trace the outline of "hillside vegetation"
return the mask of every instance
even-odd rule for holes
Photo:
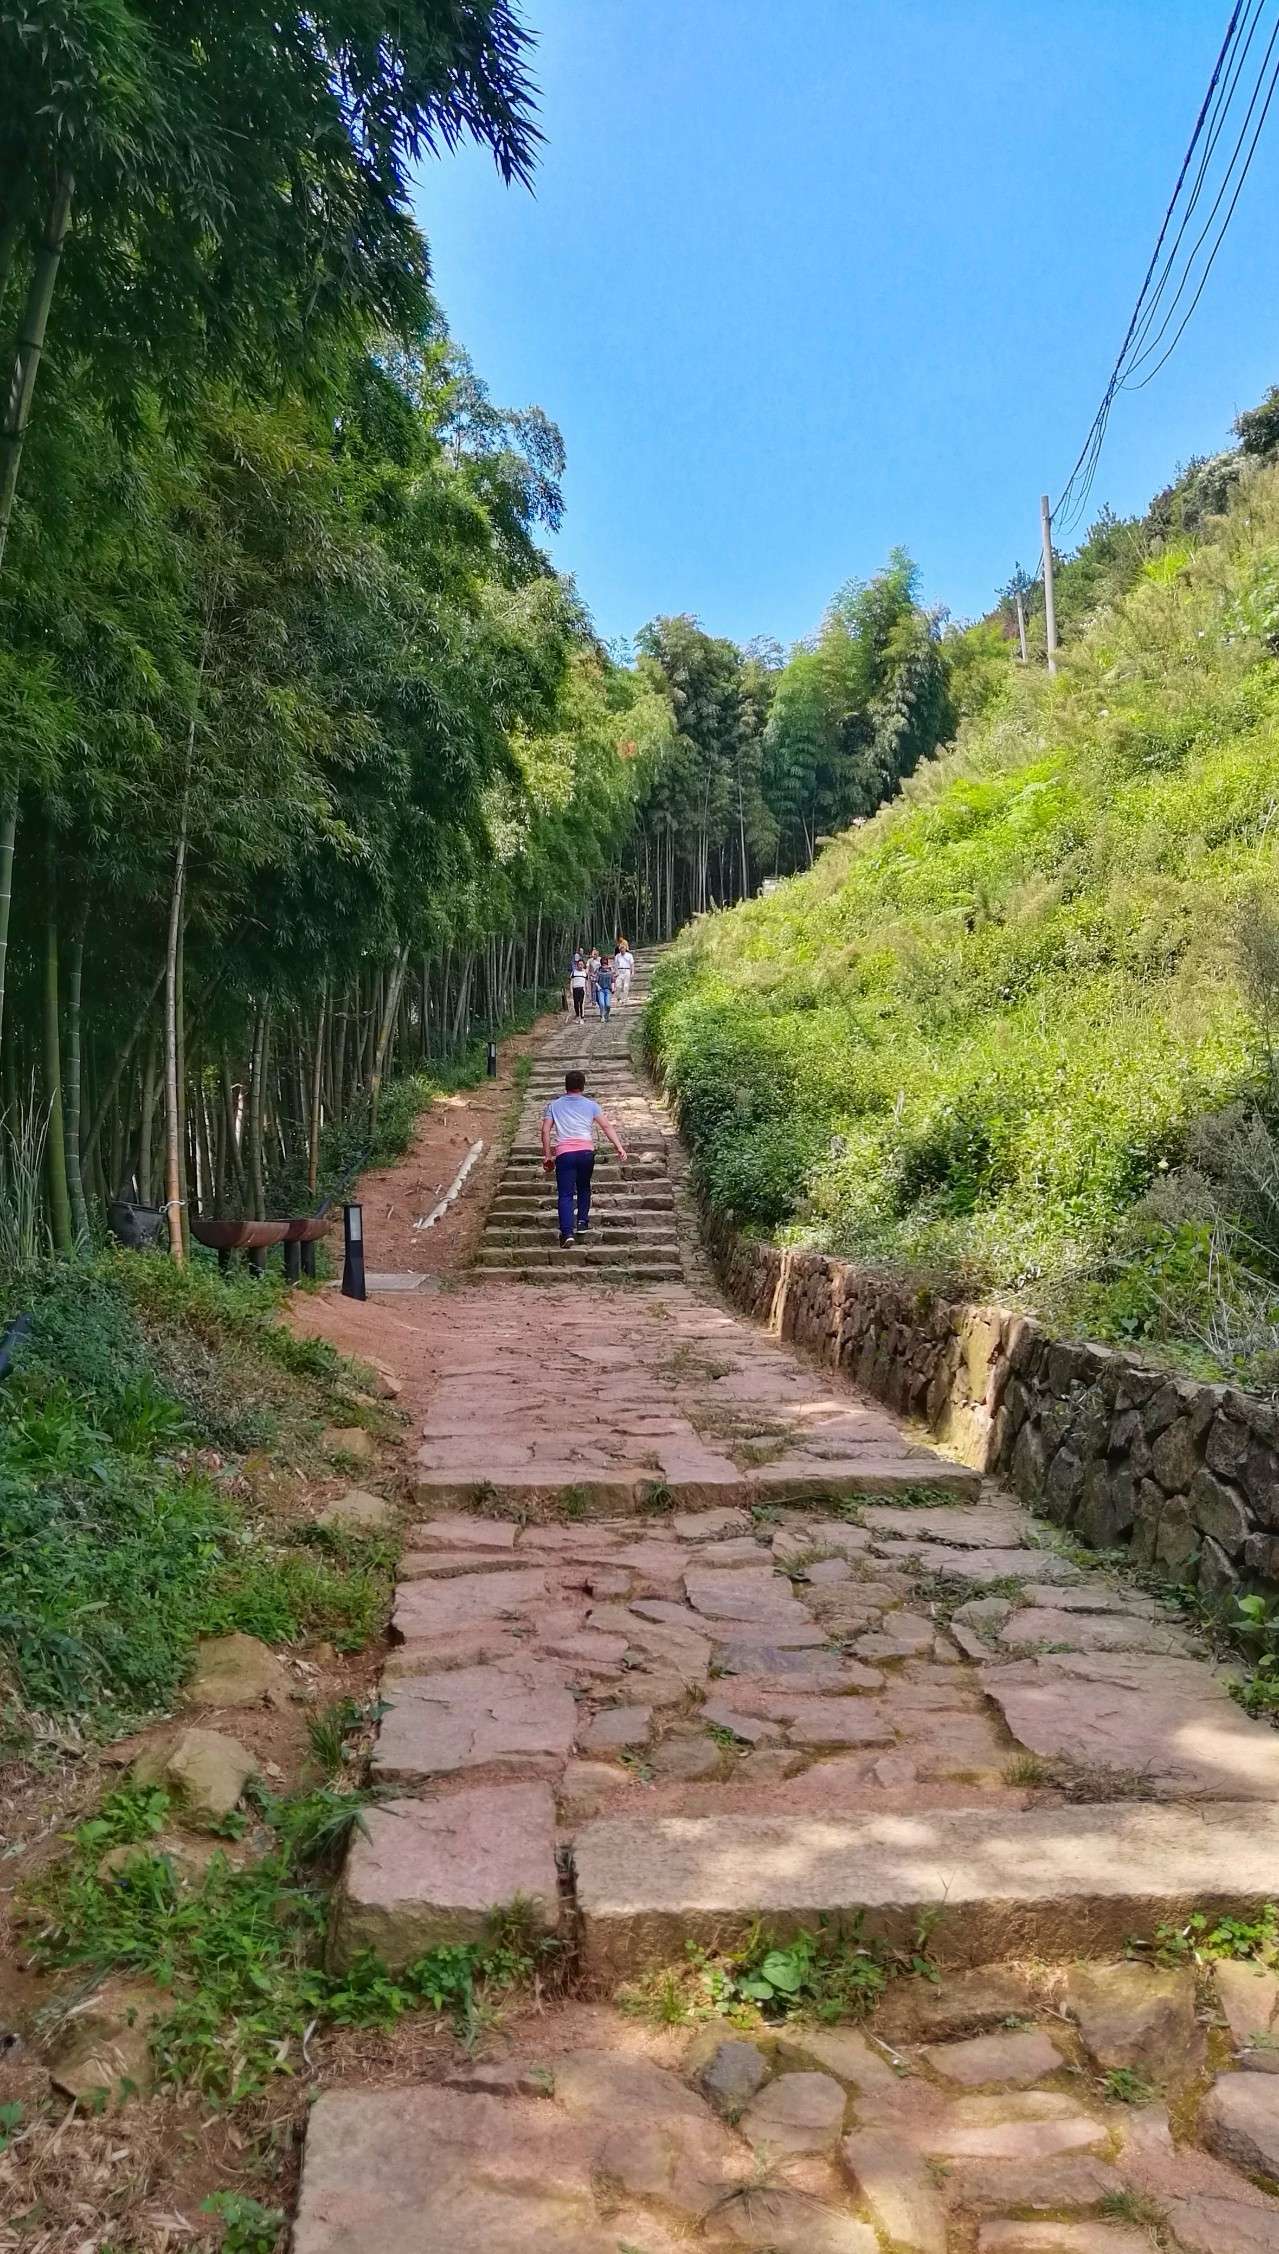
[[[1279,1367],[1279,1079],[1279,482],[1279,472],[1245,461],[1226,514],[1151,554],[1066,652],[1058,678],[1011,665],[949,751],[920,769],[889,808],[830,847],[811,872],[734,911],[701,919],[662,967],[648,1030],[673,1086],[710,1201],[742,1224],[966,1290],[1018,1298],[1065,1328],[1145,1343],[1172,1358],[1268,1380]]]

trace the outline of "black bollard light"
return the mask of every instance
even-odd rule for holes
[[[490,1039],[487,1045],[487,1077],[496,1079],[498,1066],[498,1054],[496,1041]]]
[[[362,1207],[358,1204],[345,1204],[343,1209],[344,1223],[344,1263],[341,1290],[343,1295],[363,1302],[366,1298],[363,1236],[362,1231]]]

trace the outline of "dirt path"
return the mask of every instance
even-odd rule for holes
[[[410,1151],[391,1165],[362,1176],[359,1192],[363,1204],[367,1266],[371,1271],[449,1275],[470,1260],[505,1152],[517,1097],[519,1064],[555,1030],[556,1017],[546,1017],[527,1034],[509,1037],[499,1044],[497,1077],[473,1088],[437,1098],[418,1123]],[[466,1193],[435,1226],[426,1231],[415,1227],[447,1192],[469,1150],[479,1140],[485,1147],[467,1182]]]
[[[314,2106],[307,2139],[294,2254],[672,2254],[675,2247],[752,2247],[807,2254],[1277,2254],[1279,2077],[1262,2072],[1279,2040],[1279,1979],[1264,1966],[1123,1953],[1204,1904],[1254,1921],[1279,1872],[1279,1737],[1239,1711],[1220,1672],[1156,1600],[1106,1574],[1016,1503],[903,1433],[887,1413],[729,1312],[693,1257],[676,1147],[620,1036],[558,1025],[534,1049],[534,1079],[472,1271],[436,1294],[309,1302],[307,1318],[342,1345],[379,1354],[404,1380],[419,1518],[403,1557],[373,1776],[389,1797],[350,1856],[333,1934],[339,1964],[372,1942],[394,1969],[440,1943],[477,1936],[510,1901],[559,1953],[572,1996],[534,2015],[512,2008],[471,2060],[435,2061],[394,2088],[332,2088]],[[656,1204],[601,1168],[599,1261],[562,1257],[535,1150],[541,1090],[583,1049],[638,1146]],[[900,1978],[924,1939],[930,1975]],[[863,2032],[850,2018],[888,1984]]]

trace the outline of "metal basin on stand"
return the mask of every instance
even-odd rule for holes
[[[287,1221],[243,1220],[223,1221],[193,1218],[190,1226],[197,1241],[218,1253],[220,1267],[224,1272],[229,1268],[232,1252],[242,1250],[249,1252],[251,1269],[258,1274],[263,1273],[267,1249],[284,1242],[291,1224]]]
[[[298,1282],[301,1272],[313,1279],[316,1273],[314,1246],[329,1230],[336,1216],[329,1214],[292,1220],[288,1223],[284,1243],[284,1259],[286,1278],[291,1283]]]

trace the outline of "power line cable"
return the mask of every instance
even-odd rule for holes
[[[1213,102],[1213,111],[1198,168],[1176,235],[1168,251],[1158,283],[1147,304],[1133,344],[1134,351],[1144,346],[1157,310],[1175,268],[1177,254],[1198,205],[1211,160],[1224,128],[1245,63],[1264,10],[1266,0],[1248,0],[1249,16],[1245,25],[1246,35],[1239,46],[1228,78],[1219,88]]]
[[[1265,100],[1239,181],[1193,297],[1181,322],[1163,353],[1144,377],[1125,387],[1135,390],[1143,389],[1151,382],[1167,362],[1188,325],[1201,299],[1250,170],[1258,141],[1279,82],[1279,63],[1277,63],[1271,77]]]
[[[1100,444],[1132,341],[1156,272],[1160,254],[1169,231],[1187,175],[1204,132],[1223,73],[1237,40],[1245,0],[1235,0],[1203,100],[1170,197],[1128,326],[1100,404],[1053,513],[1054,519],[1074,503],[1076,483],[1086,463],[1094,473]],[[1079,508],[1083,505],[1093,478],[1088,474]]]
[[[1279,36],[1279,23],[1277,19],[1269,41],[1239,135],[1206,221],[1187,259],[1182,278],[1159,327],[1143,351],[1131,360],[1122,380],[1125,388],[1143,388],[1130,383],[1130,378],[1154,353],[1167,330],[1192,274],[1195,262],[1210,231],[1233,176]],[[1273,76],[1239,183],[1209,260],[1211,264],[1237,202],[1273,92]],[[1202,285],[1194,300],[1197,304]]]

